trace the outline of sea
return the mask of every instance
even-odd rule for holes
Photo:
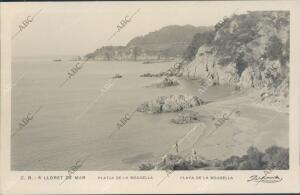
[[[144,102],[163,95],[167,96],[174,94],[197,95],[197,87],[192,83],[186,82],[179,86],[164,88],[148,87],[153,83],[158,82],[159,78],[139,77],[145,73],[158,73],[171,67],[173,63],[160,63],[144,64],[140,61],[88,61],[75,73],[71,70],[80,62],[66,60],[56,61],[50,58],[15,58],[12,64],[12,109],[11,118],[12,132],[16,132],[12,138],[11,165],[12,170],[38,170],[66,170],[79,160],[88,157],[81,169],[90,170],[136,170],[141,162],[153,162],[165,155],[175,143],[189,131],[193,126],[189,124],[177,125],[170,122],[172,118],[176,117],[176,113],[159,114],[155,115],[136,112],[119,130],[117,125],[126,115],[133,113],[138,106]],[[115,74],[121,74],[123,78],[111,79]],[[24,118],[33,115],[32,119],[24,123]],[[71,79],[64,83],[69,76],[68,72],[72,73]],[[21,128],[19,123],[23,124]]]
[[[201,129],[203,124],[175,124],[170,121],[177,117],[178,113],[171,113],[151,114],[135,112],[138,106],[147,101],[155,99],[159,96],[166,96],[179,94],[186,95],[196,95],[206,102],[218,102],[228,98],[231,107],[235,106],[236,100],[232,97],[233,89],[225,86],[213,86],[199,92],[201,84],[196,80],[188,80],[180,79],[180,85],[163,88],[151,87],[153,83],[159,82],[162,78],[152,77],[139,77],[146,73],[158,73],[172,67],[175,62],[144,64],[140,61],[87,61],[80,69],[78,64],[83,62],[66,60],[56,61],[52,58],[38,58],[13,58],[12,63],[11,148],[11,169],[19,171],[59,171],[68,170],[79,162],[84,162],[79,170],[99,171],[106,170],[137,170],[142,163],[156,163],[165,155],[174,149],[175,143],[179,144],[179,151],[183,151],[187,154],[191,153],[195,145],[200,154],[211,159],[223,156],[238,155],[244,154],[249,146],[258,146],[262,149],[274,145],[288,147],[288,114],[278,113],[269,109],[254,107],[246,103],[240,107],[241,116],[232,124],[225,124],[212,137],[198,140],[197,136],[201,136],[212,127]],[[224,109],[219,107],[217,112],[223,113]],[[113,78],[116,74],[120,74],[122,78]],[[231,145],[238,140],[240,145]],[[218,105],[218,104],[211,104],[210,109]],[[228,104],[219,104],[224,107]],[[129,120],[128,115],[132,115]]]

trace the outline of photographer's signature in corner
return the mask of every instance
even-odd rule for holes
[[[261,183],[277,183],[282,181],[283,179],[278,176],[279,175],[272,174],[272,170],[265,170],[264,173],[264,175],[254,175],[250,176],[248,180],[246,181],[249,182],[254,182],[258,184]]]

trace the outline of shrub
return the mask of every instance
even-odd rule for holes
[[[139,166],[139,170],[151,170],[155,168],[155,166],[151,163],[143,163]]]
[[[282,51],[283,45],[280,39],[276,36],[271,36],[273,37],[270,37],[269,41],[265,50],[265,55],[271,60],[275,60],[280,59],[282,55]]]
[[[195,35],[192,40],[190,44],[186,50],[183,56],[183,59],[187,61],[192,61],[195,57],[198,51],[199,47],[206,44],[207,45],[211,44],[213,40],[214,36],[215,35],[213,31],[205,31],[207,32],[199,33],[195,34]]]
[[[273,169],[277,169],[282,170],[280,169],[286,170],[284,169],[289,169],[289,150],[287,149],[276,146],[272,146],[265,150],[265,153],[262,159],[265,163],[265,168]]]
[[[276,146],[272,146],[267,148],[264,153],[259,151],[256,147],[249,147],[246,154],[240,157],[234,155],[222,161],[217,159],[209,161],[200,156],[193,156],[189,158],[185,158],[179,155],[172,154],[168,154],[164,156],[160,162],[155,164],[148,163],[144,163],[139,166],[139,170],[151,170],[155,168],[161,170],[192,170],[205,168],[206,169],[210,169],[214,168],[226,170],[264,170],[268,169],[281,170],[285,170],[289,169],[289,150],[281,147]]]
[[[248,62],[245,60],[244,60],[243,56],[244,58],[244,52],[243,52],[238,55],[240,56],[238,56],[236,61],[237,69],[238,72],[237,72],[240,77],[242,73],[247,67],[248,65]]]
[[[258,149],[254,147],[250,147],[247,152],[248,158],[246,162],[248,162],[250,166],[249,168],[253,170],[259,170],[264,169],[264,163],[262,161],[263,153],[261,153]]]
[[[190,170],[191,168],[188,161],[181,156],[179,155],[171,154],[167,154],[167,155],[163,157],[162,161],[157,164],[158,169],[165,170]]]
[[[238,170],[251,170],[252,168],[251,163],[248,161],[242,161],[239,165]]]
[[[240,161],[240,157],[236,156],[231,156],[231,157],[223,161],[223,166],[225,170],[237,170],[239,166]]]
[[[265,150],[265,153],[260,152],[257,148],[253,147],[249,147],[247,151],[247,155],[242,156],[241,158],[236,156],[232,156],[224,161],[223,164],[225,170],[237,170],[235,169],[244,170],[260,170],[264,169],[284,170],[289,169],[289,156],[288,149],[276,146],[271,146]]]

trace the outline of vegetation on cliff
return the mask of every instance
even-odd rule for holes
[[[195,27],[191,25],[180,26],[178,25],[173,25],[164,27],[157,31],[149,33],[143,36],[136,37],[129,41],[129,43],[125,46],[105,46],[95,50],[95,51],[85,56],[93,59],[108,60],[134,60],[157,59],[165,59],[170,58],[181,57],[187,48],[192,39],[195,34],[200,32],[204,32],[212,28],[210,27]]]
[[[142,163],[139,167],[140,170],[189,170],[204,169],[211,170],[209,169],[218,170],[264,170],[268,169],[273,170],[285,170],[289,169],[289,150],[281,147],[275,146],[271,146],[263,152],[254,147],[249,147],[246,154],[242,156],[237,156],[233,155],[223,160],[208,160],[203,157],[199,155],[194,154],[188,157],[183,157],[177,154],[168,154],[163,157],[159,162],[155,163]]]
[[[211,79],[217,84],[226,84],[246,88],[253,88],[261,90],[265,96],[258,101],[263,101],[268,100],[268,104],[278,102],[288,108],[288,102],[286,100],[288,96],[289,76],[289,47],[290,43],[289,30],[289,11],[254,11],[239,15],[234,15],[228,18],[225,18],[216,25],[214,30],[196,34],[184,55],[184,59],[187,63],[180,70],[182,76],[188,78],[198,78]]]

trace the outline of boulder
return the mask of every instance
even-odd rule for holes
[[[163,78],[157,83],[150,85],[153,87],[163,88],[168,87],[175,86],[179,85],[179,83],[175,78],[165,77]]]
[[[151,163],[147,162],[149,163],[143,163],[140,165],[139,166],[139,170],[151,170],[155,168],[155,166]]]
[[[189,110],[185,110],[187,111],[184,111],[178,114],[177,118],[176,119],[172,119],[171,122],[178,124],[183,124],[197,122],[201,122],[199,121],[203,120],[204,116],[201,115],[197,112]]]
[[[164,75],[164,73],[162,72],[160,73],[154,74],[150,73],[146,73],[139,76],[141,77],[160,77]]]
[[[239,82],[239,86],[243,87],[244,88],[249,88],[254,87],[254,74],[255,74],[252,68],[253,67],[248,67],[242,72],[241,77]]]
[[[197,96],[177,95],[172,95],[168,96],[160,96],[156,99],[155,100],[151,100],[140,105],[137,109],[138,112],[154,113],[171,112],[176,112],[181,111],[185,109],[190,108],[204,104],[204,102]]]
[[[190,165],[189,161],[188,161],[181,156],[179,155],[172,154],[168,154],[164,156],[160,162],[156,164],[155,169],[158,170],[191,170],[192,168]]]

